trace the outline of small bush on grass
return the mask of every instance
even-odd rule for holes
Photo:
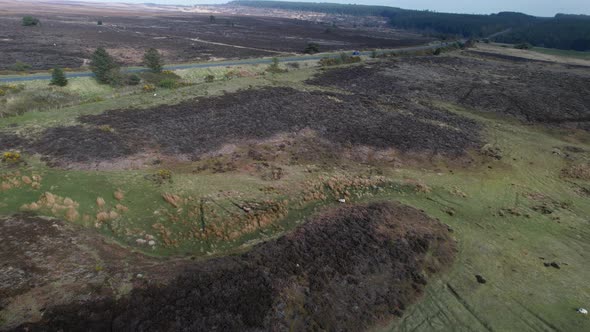
[[[142,88],[143,91],[146,92],[152,92],[156,90],[155,86],[152,84],[144,84],[144,86]]]
[[[287,72],[288,70],[280,68],[278,58],[273,58],[271,63],[266,70],[267,72],[272,73],[274,74]]]
[[[350,56],[345,53],[341,53],[338,57],[328,57],[322,58],[319,62],[321,66],[331,66],[345,64],[356,63],[361,62],[361,58],[358,56]]]
[[[119,68],[114,68],[107,72],[107,73],[105,77],[109,85],[113,87],[119,87],[123,86],[126,81],[126,77],[121,73]]]
[[[31,65],[28,64],[20,61],[18,61],[10,67],[11,70],[16,71],[27,71],[31,69]]]
[[[82,102],[79,96],[62,90],[49,88],[47,89],[32,91],[26,91],[17,95],[6,102],[0,109],[0,118],[19,115],[29,111],[43,111],[60,108],[73,105]]]
[[[0,85],[0,89],[2,89],[7,94],[11,93],[15,94],[24,90],[25,89],[25,85],[23,84],[7,84],[5,85]]]
[[[309,54],[314,54],[319,52],[319,45],[315,43],[309,43],[304,50],[304,53]]]
[[[145,178],[159,185],[161,185],[167,182],[172,183],[173,182],[172,175],[171,171],[165,169],[161,169],[152,174],[146,175]]]
[[[8,163],[18,163],[21,161],[21,157],[20,153],[16,152],[4,152],[2,155],[2,161]]]
[[[126,76],[126,84],[129,85],[133,86],[137,85],[141,82],[141,78],[136,74],[131,74]]]
[[[518,44],[513,47],[517,49],[528,50],[533,48],[533,46],[529,43],[525,43]]]
[[[215,78],[215,76],[210,74],[208,75],[206,75],[204,79],[206,83],[210,83],[214,82]]]
[[[182,78],[173,72],[169,71],[162,71],[161,73],[145,72],[140,73],[139,76],[146,82],[150,84],[159,84],[159,82],[163,80],[170,79],[176,81],[178,81]]]
[[[164,79],[158,82],[158,87],[170,89],[176,88],[178,86],[178,82],[177,81],[173,79],[167,78],[168,79]]]
[[[52,72],[52,78],[50,82],[50,85],[54,85],[62,87],[66,86],[68,83],[68,81],[62,69],[58,67],[55,67]]]
[[[40,24],[40,20],[32,16],[24,16],[22,19],[22,25],[25,26],[36,26]]]

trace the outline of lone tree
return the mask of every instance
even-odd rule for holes
[[[309,54],[314,54],[319,52],[319,45],[315,43],[309,43],[304,50],[304,53]]]
[[[163,66],[163,62],[160,53],[154,48],[149,48],[145,53],[143,59],[145,66],[147,66],[152,72],[156,73],[160,73],[162,70]]]
[[[24,16],[22,19],[22,25],[25,26],[35,26],[39,24],[40,23],[39,19],[36,18],[32,16]]]
[[[115,62],[111,55],[109,55],[105,49],[99,46],[92,55],[90,65],[91,70],[96,75],[96,79],[99,83],[106,84],[110,83],[110,79],[112,75],[113,71],[118,70],[118,66]]]
[[[51,85],[55,85],[60,86],[62,87],[67,85],[68,81],[62,69],[58,67],[55,67],[52,72],[52,78],[50,84]]]

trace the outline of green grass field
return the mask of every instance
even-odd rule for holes
[[[402,318],[378,330],[401,331],[590,331],[590,318],[575,312],[578,307],[590,307],[590,284],[587,279],[590,274],[590,232],[589,228],[590,198],[581,188],[590,188],[589,182],[566,179],[560,176],[561,170],[572,162],[555,151],[566,146],[576,146],[586,151],[573,154],[574,162],[588,162],[590,158],[589,134],[551,130],[473,113],[449,104],[440,104],[445,108],[476,119],[485,125],[485,140],[502,149],[502,160],[487,159],[472,151],[477,165],[462,167],[441,160],[433,168],[409,167],[382,170],[385,181],[380,182],[378,190],[353,189],[350,201],[395,200],[421,209],[451,226],[459,248],[457,260],[444,275],[431,281],[422,300],[408,309]],[[331,169],[310,173],[304,166],[288,166],[288,176],[271,183],[245,173],[203,174],[193,175],[187,165],[180,164],[170,169],[173,182],[157,184],[147,179],[160,170],[158,166],[137,170],[92,171],[49,168],[36,157],[24,154],[26,166],[0,168],[4,183],[38,174],[42,179],[38,189],[23,184],[0,192],[0,215],[17,213],[24,204],[35,202],[46,192],[78,202],[79,217],[75,222],[113,237],[123,245],[135,247],[151,255],[208,256],[246,249],[253,244],[288,231],[317,209],[336,202],[334,197],[303,202],[300,198],[309,183],[337,175],[347,179],[365,175],[366,167],[349,167],[346,171]],[[0,130],[21,132],[33,136],[46,127],[76,123],[78,115],[100,113],[106,110],[133,107],[140,108],[173,103],[199,96],[210,96],[252,87],[269,86],[289,86],[301,89],[316,89],[301,83],[316,71],[311,66],[279,75],[260,75],[264,66],[241,67],[253,76],[223,79],[232,68],[178,71],[181,77],[194,84],[173,90],[161,89],[148,93],[141,91],[140,87],[117,90],[99,85],[87,78],[72,79],[66,90],[85,99],[98,100],[56,110],[30,112],[0,120]],[[198,219],[189,224],[191,210],[199,207],[197,203],[175,207],[162,199],[163,193],[174,193],[184,198],[193,197],[206,198],[209,210],[221,220],[240,213],[228,200],[289,200],[277,223],[228,241],[205,241],[193,235],[200,226]],[[116,204],[123,204],[128,211],[118,210],[118,216],[98,227],[93,217],[102,211],[114,210]],[[154,248],[137,246],[135,239],[147,233],[154,234],[158,243]],[[167,246],[154,224],[163,225],[173,243]],[[421,193],[406,185],[410,182],[421,182],[432,190]],[[65,212],[40,210],[41,215],[63,217]],[[220,80],[206,84],[200,80],[207,74],[212,74]],[[30,82],[25,89],[43,89],[43,83]],[[120,188],[126,197],[119,201],[113,195]],[[545,262],[558,262],[561,269],[543,266]],[[474,277],[478,274],[484,276],[488,283],[479,284]],[[96,205],[99,197],[105,200],[104,206]],[[274,192],[270,187],[283,188]]]

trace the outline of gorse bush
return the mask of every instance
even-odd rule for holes
[[[17,152],[4,152],[2,155],[2,161],[4,162],[13,163],[17,163],[21,161],[21,154]]]
[[[146,92],[152,92],[156,90],[155,86],[152,84],[144,84],[144,86],[142,88],[143,91]]]
[[[322,58],[319,62],[321,66],[331,66],[345,64],[356,63],[361,62],[361,58],[358,56],[350,56],[345,53],[341,53],[338,57],[328,57]]]

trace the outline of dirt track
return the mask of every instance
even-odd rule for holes
[[[332,209],[310,219],[305,225],[278,239],[258,245],[248,253],[235,257],[226,257],[192,264],[173,282],[165,286],[149,286],[144,289],[137,289],[119,301],[108,297],[83,304],[75,303],[47,310],[40,323],[23,326],[17,330],[43,331],[48,330],[85,331],[124,330],[155,331],[175,330],[192,331],[216,330],[231,331],[280,330],[290,329],[303,330],[357,331],[398,315],[421,294],[428,275],[439,272],[452,262],[455,249],[446,227],[413,208],[391,203],[379,203],[367,205],[349,206]]]

